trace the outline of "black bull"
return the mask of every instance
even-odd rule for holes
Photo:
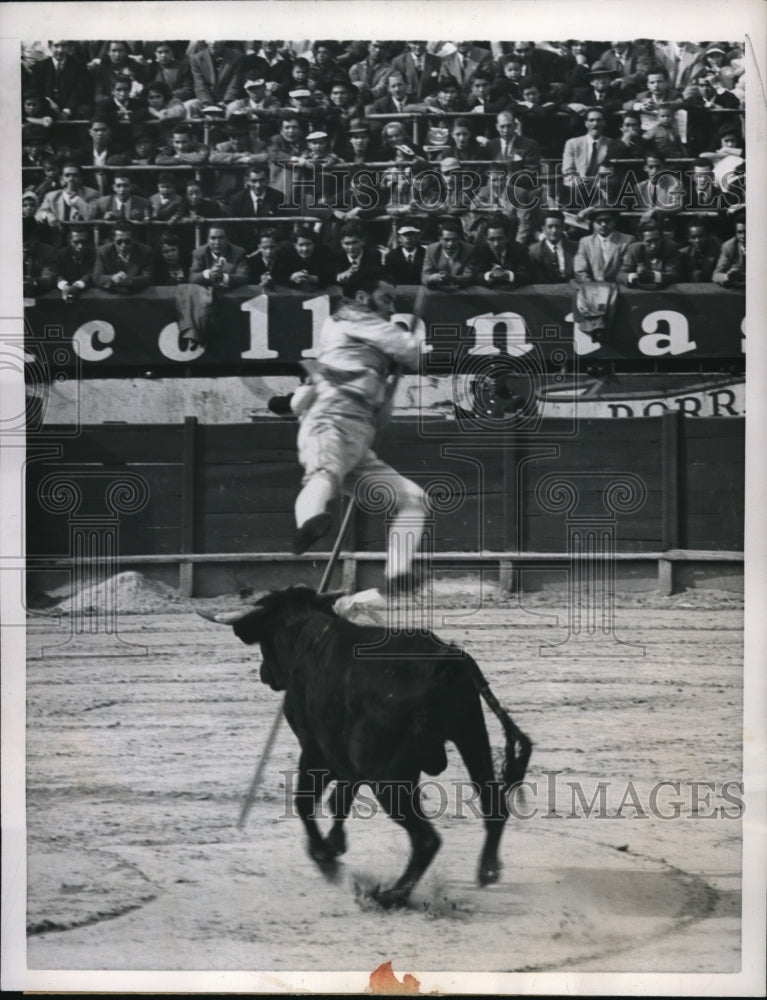
[[[211,616],[216,622],[232,624],[236,635],[247,644],[260,643],[262,653],[261,680],[277,691],[285,691],[285,715],[301,746],[295,805],[307,831],[309,856],[327,873],[333,872],[337,856],[346,852],[344,825],[359,785],[368,784],[387,813],[409,833],[412,851],[406,869],[392,888],[376,894],[382,906],[404,903],[440,848],[440,836],[422,813],[419,786],[421,771],[434,776],[447,768],[445,741],[456,745],[479,795],[486,833],[477,876],[481,886],[496,882],[500,874],[499,844],[509,812],[507,795],[524,777],[533,744],[499,704],[475,661],[465,652],[438,639],[433,633],[407,634],[359,626],[335,615],[330,607],[339,595],[319,595],[308,587],[295,587],[267,594],[245,613]],[[506,736],[505,758],[500,781],[495,775],[480,695],[500,721]],[[330,782],[336,782],[332,796],[333,825],[327,837],[321,835],[313,814],[323,791]]]

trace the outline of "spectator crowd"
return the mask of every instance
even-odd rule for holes
[[[625,42],[309,41],[32,42],[21,46],[24,294],[34,296],[56,289],[70,302],[90,286],[125,296],[151,285],[199,286],[216,292],[246,284],[308,291],[342,285],[362,268],[381,268],[392,281],[448,293],[476,285],[502,290],[532,284],[613,282],[642,290],[695,281],[741,290],[745,282],[744,46],[727,42],[683,43],[639,39]]]

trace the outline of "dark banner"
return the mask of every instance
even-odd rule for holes
[[[571,288],[546,284],[508,293],[476,289],[456,294],[434,293],[419,287],[399,286],[397,305],[402,322],[425,324],[427,339],[426,373],[450,375],[459,361],[491,355],[521,357],[533,353],[542,365],[560,367],[580,358],[610,361],[673,358],[706,359],[742,359],[745,296],[710,285],[677,285],[664,292],[620,290],[614,327],[603,343],[596,342],[573,322]],[[76,370],[85,377],[103,377],[116,368],[150,368],[168,374],[190,375],[197,369],[223,374],[244,368],[263,375],[314,356],[323,324],[338,299],[337,290],[311,296],[290,291],[264,294],[257,286],[227,292],[215,301],[213,327],[204,346],[187,349],[179,342],[175,289],[157,286],[129,298],[91,289],[73,304],[64,304],[56,292],[31,302],[25,310],[27,359],[50,370]]]

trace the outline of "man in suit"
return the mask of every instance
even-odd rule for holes
[[[646,82],[646,74],[641,68],[650,56],[648,48],[631,42],[623,41],[613,41],[610,47],[603,52],[593,65],[591,69],[606,69],[612,71],[620,80],[623,86],[635,94],[643,88]]]
[[[130,158],[129,154],[119,147],[113,138],[110,124],[99,117],[94,117],[90,124],[88,135],[90,142],[77,157],[83,167],[122,166],[128,164]],[[101,196],[106,195],[109,189],[110,181],[110,175],[105,171],[94,169],[92,175]]]
[[[23,234],[22,246],[23,250],[23,293],[25,297],[34,297],[50,291],[55,285],[56,274],[55,265],[55,252],[50,246],[38,240],[33,220],[25,219],[22,226]]]
[[[208,41],[205,48],[193,54],[190,58],[195,98],[202,106],[219,105],[223,108],[226,104],[241,96],[243,77],[243,67],[244,55],[235,49],[228,47],[221,41]]]
[[[278,243],[276,229],[269,229],[261,230],[257,248],[254,252],[248,254],[248,261],[251,283],[259,284],[264,288],[272,288],[274,282],[272,271],[275,262]]]
[[[564,237],[564,213],[555,209],[544,209],[542,213],[542,230],[543,238],[532,246],[529,251],[534,283],[546,284],[570,282],[574,274],[574,260],[578,245]]]
[[[189,123],[179,123],[173,129],[171,136],[171,144],[160,150],[154,160],[160,166],[185,164],[190,165],[199,165],[208,161],[210,154],[209,146],[196,141]]]
[[[562,171],[566,182],[572,184],[596,177],[597,168],[611,156],[613,141],[605,135],[606,120],[602,110],[589,109],[585,119],[586,135],[570,138],[565,142],[562,158]]]
[[[268,155],[271,166],[270,171],[270,183],[275,189],[288,195],[292,205],[292,166],[300,157],[303,147],[304,126],[297,115],[291,112],[286,112],[282,121],[279,134],[272,137],[268,146]]]
[[[350,222],[341,227],[340,234],[341,250],[332,255],[330,267],[335,283],[342,285],[348,281],[354,274],[363,269],[376,268],[380,269],[381,265],[380,255],[376,249],[365,246],[363,229],[359,223]]]
[[[209,288],[216,292],[238,287],[249,282],[249,273],[246,254],[243,248],[229,242],[226,229],[221,223],[211,223],[208,230],[207,243],[193,251],[189,282]]]
[[[109,97],[115,80],[124,78],[130,81],[132,95],[139,94],[145,81],[145,69],[139,59],[131,54],[126,42],[121,40],[109,41],[103,58],[97,56],[87,64],[92,76],[94,83],[96,99]]]
[[[625,110],[632,110],[652,114],[656,113],[660,104],[668,104],[673,111],[681,108],[685,103],[680,93],[671,88],[666,72],[661,67],[650,67],[647,76],[647,89],[639,93],[633,98],[624,104]]]
[[[302,226],[294,232],[293,242],[278,248],[272,270],[273,279],[275,284],[303,291],[312,291],[324,288],[331,284],[334,278],[326,250],[320,246],[316,235],[310,226]]]
[[[132,224],[120,219],[114,225],[112,231],[112,241],[103,245],[97,250],[93,274],[93,283],[95,287],[119,294],[131,294],[148,287],[151,282],[154,261],[151,248],[134,240]]]
[[[91,117],[93,102],[93,90],[91,80],[85,66],[67,52],[67,43],[63,41],[51,41],[50,46],[52,55],[35,63],[31,70],[31,89],[53,104],[61,117],[65,119]]]
[[[392,60],[392,69],[400,72],[405,77],[407,93],[414,100],[421,101],[436,90],[441,68],[441,63],[438,57],[427,52],[425,42],[421,41],[407,42],[407,50],[403,52]]]
[[[243,165],[269,164],[266,144],[252,135],[248,127],[247,119],[239,115],[230,118],[225,129],[229,138],[216,144],[210,153],[208,163],[216,167],[214,188],[212,194],[215,199],[225,203],[241,189],[243,173],[235,167]],[[227,169],[229,165],[234,165],[235,169]]]
[[[186,59],[176,59],[171,45],[167,42],[161,41],[155,47],[153,62],[149,65],[147,75],[147,86],[151,83],[160,82],[167,86],[172,96],[184,103],[191,101],[194,97],[194,87],[190,64]]]
[[[679,281],[685,283],[707,283],[711,281],[719,259],[721,244],[717,238],[709,233],[703,219],[692,218],[686,228],[687,244],[679,250],[680,266]]]
[[[46,194],[35,216],[38,221],[57,227],[63,222],[90,219],[92,210],[92,203],[98,196],[98,190],[84,185],[80,168],[76,163],[68,162],[63,165],[61,175],[61,189]]]
[[[735,229],[735,235],[723,244],[712,279],[716,283],[726,288],[744,290],[746,278],[746,230],[745,213],[736,216]]]
[[[282,194],[268,184],[269,176],[269,168],[267,164],[258,163],[250,167],[245,174],[245,187],[233,195],[229,202],[229,213],[232,217],[249,218],[277,217],[281,212]]]
[[[675,243],[663,235],[660,224],[655,218],[648,218],[640,224],[641,240],[633,243],[628,247],[622,262],[618,277],[619,282],[631,288],[657,290],[679,281],[680,267],[678,248]]]
[[[389,280],[396,285],[420,285],[425,253],[425,247],[418,242],[420,235],[420,229],[411,223],[403,222],[398,225],[397,230],[398,246],[387,253],[384,263],[384,270]]]
[[[124,219],[136,221],[142,221],[151,215],[151,206],[147,200],[133,194],[131,176],[126,172],[116,171],[113,176],[113,194],[98,198],[94,204],[92,216],[97,219],[102,219],[106,221],[113,221],[117,219]]]
[[[383,43],[377,40],[371,40],[368,44],[368,54],[366,58],[350,67],[349,76],[351,83],[356,87],[363,102],[368,102],[386,95],[391,65],[385,57],[385,51]]]
[[[426,249],[420,282],[427,288],[435,291],[450,292],[465,288],[475,283],[472,265],[472,246],[462,239],[460,223],[447,220],[439,224],[439,240],[429,245]]]
[[[534,42],[528,41],[519,41],[514,43],[513,50],[514,54],[522,63],[522,76],[527,79],[532,79],[544,93],[556,92],[558,86],[564,87],[563,81],[567,70],[566,63],[555,52],[541,48],[537,48]]]
[[[527,249],[520,244],[508,238],[504,217],[493,217],[488,223],[484,241],[476,245],[472,251],[471,262],[475,283],[481,286],[505,291],[530,283],[532,277]]]
[[[630,244],[634,242],[633,237],[615,230],[615,210],[600,205],[582,213],[592,221],[593,234],[582,238],[579,242],[573,266],[575,280],[585,282],[613,282],[617,280],[623,260]]]
[[[96,254],[92,239],[92,234],[88,227],[74,225],[69,228],[67,244],[57,252],[55,268],[56,272],[56,284],[65,302],[72,302],[88,288],[92,286]]]
[[[659,153],[652,153],[645,157],[644,168],[647,179],[636,185],[636,209],[649,210],[666,215],[676,214],[682,210],[684,202],[684,193],[679,170],[668,169],[663,158]]]
[[[386,94],[376,99],[365,108],[366,114],[398,114],[413,110],[418,110],[424,107],[412,94],[408,93],[406,78],[401,71],[392,70],[387,77],[387,90]]]
[[[538,171],[540,167],[541,151],[537,143],[532,140],[517,134],[517,120],[512,111],[500,111],[496,119],[496,129],[499,138],[490,140],[484,148],[485,159],[503,162],[512,162],[521,169]]]
[[[473,77],[479,71],[492,73],[493,62],[492,53],[487,49],[476,46],[470,41],[458,41],[453,43],[455,50],[441,57],[441,65],[440,76],[455,80],[466,97]]]

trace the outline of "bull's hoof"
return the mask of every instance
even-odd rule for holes
[[[478,877],[479,885],[482,887],[496,883],[500,878],[500,865],[496,864],[497,865],[481,865],[479,870]]]
[[[347,846],[345,833],[342,828],[337,829],[333,828],[324,841],[328,850],[335,856],[339,856],[345,854],[347,850]]]
[[[378,888],[371,893],[372,897],[379,906],[384,909],[392,909],[396,907],[401,907],[407,904],[409,896],[409,891],[401,890],[394,888],[382,891]]]

